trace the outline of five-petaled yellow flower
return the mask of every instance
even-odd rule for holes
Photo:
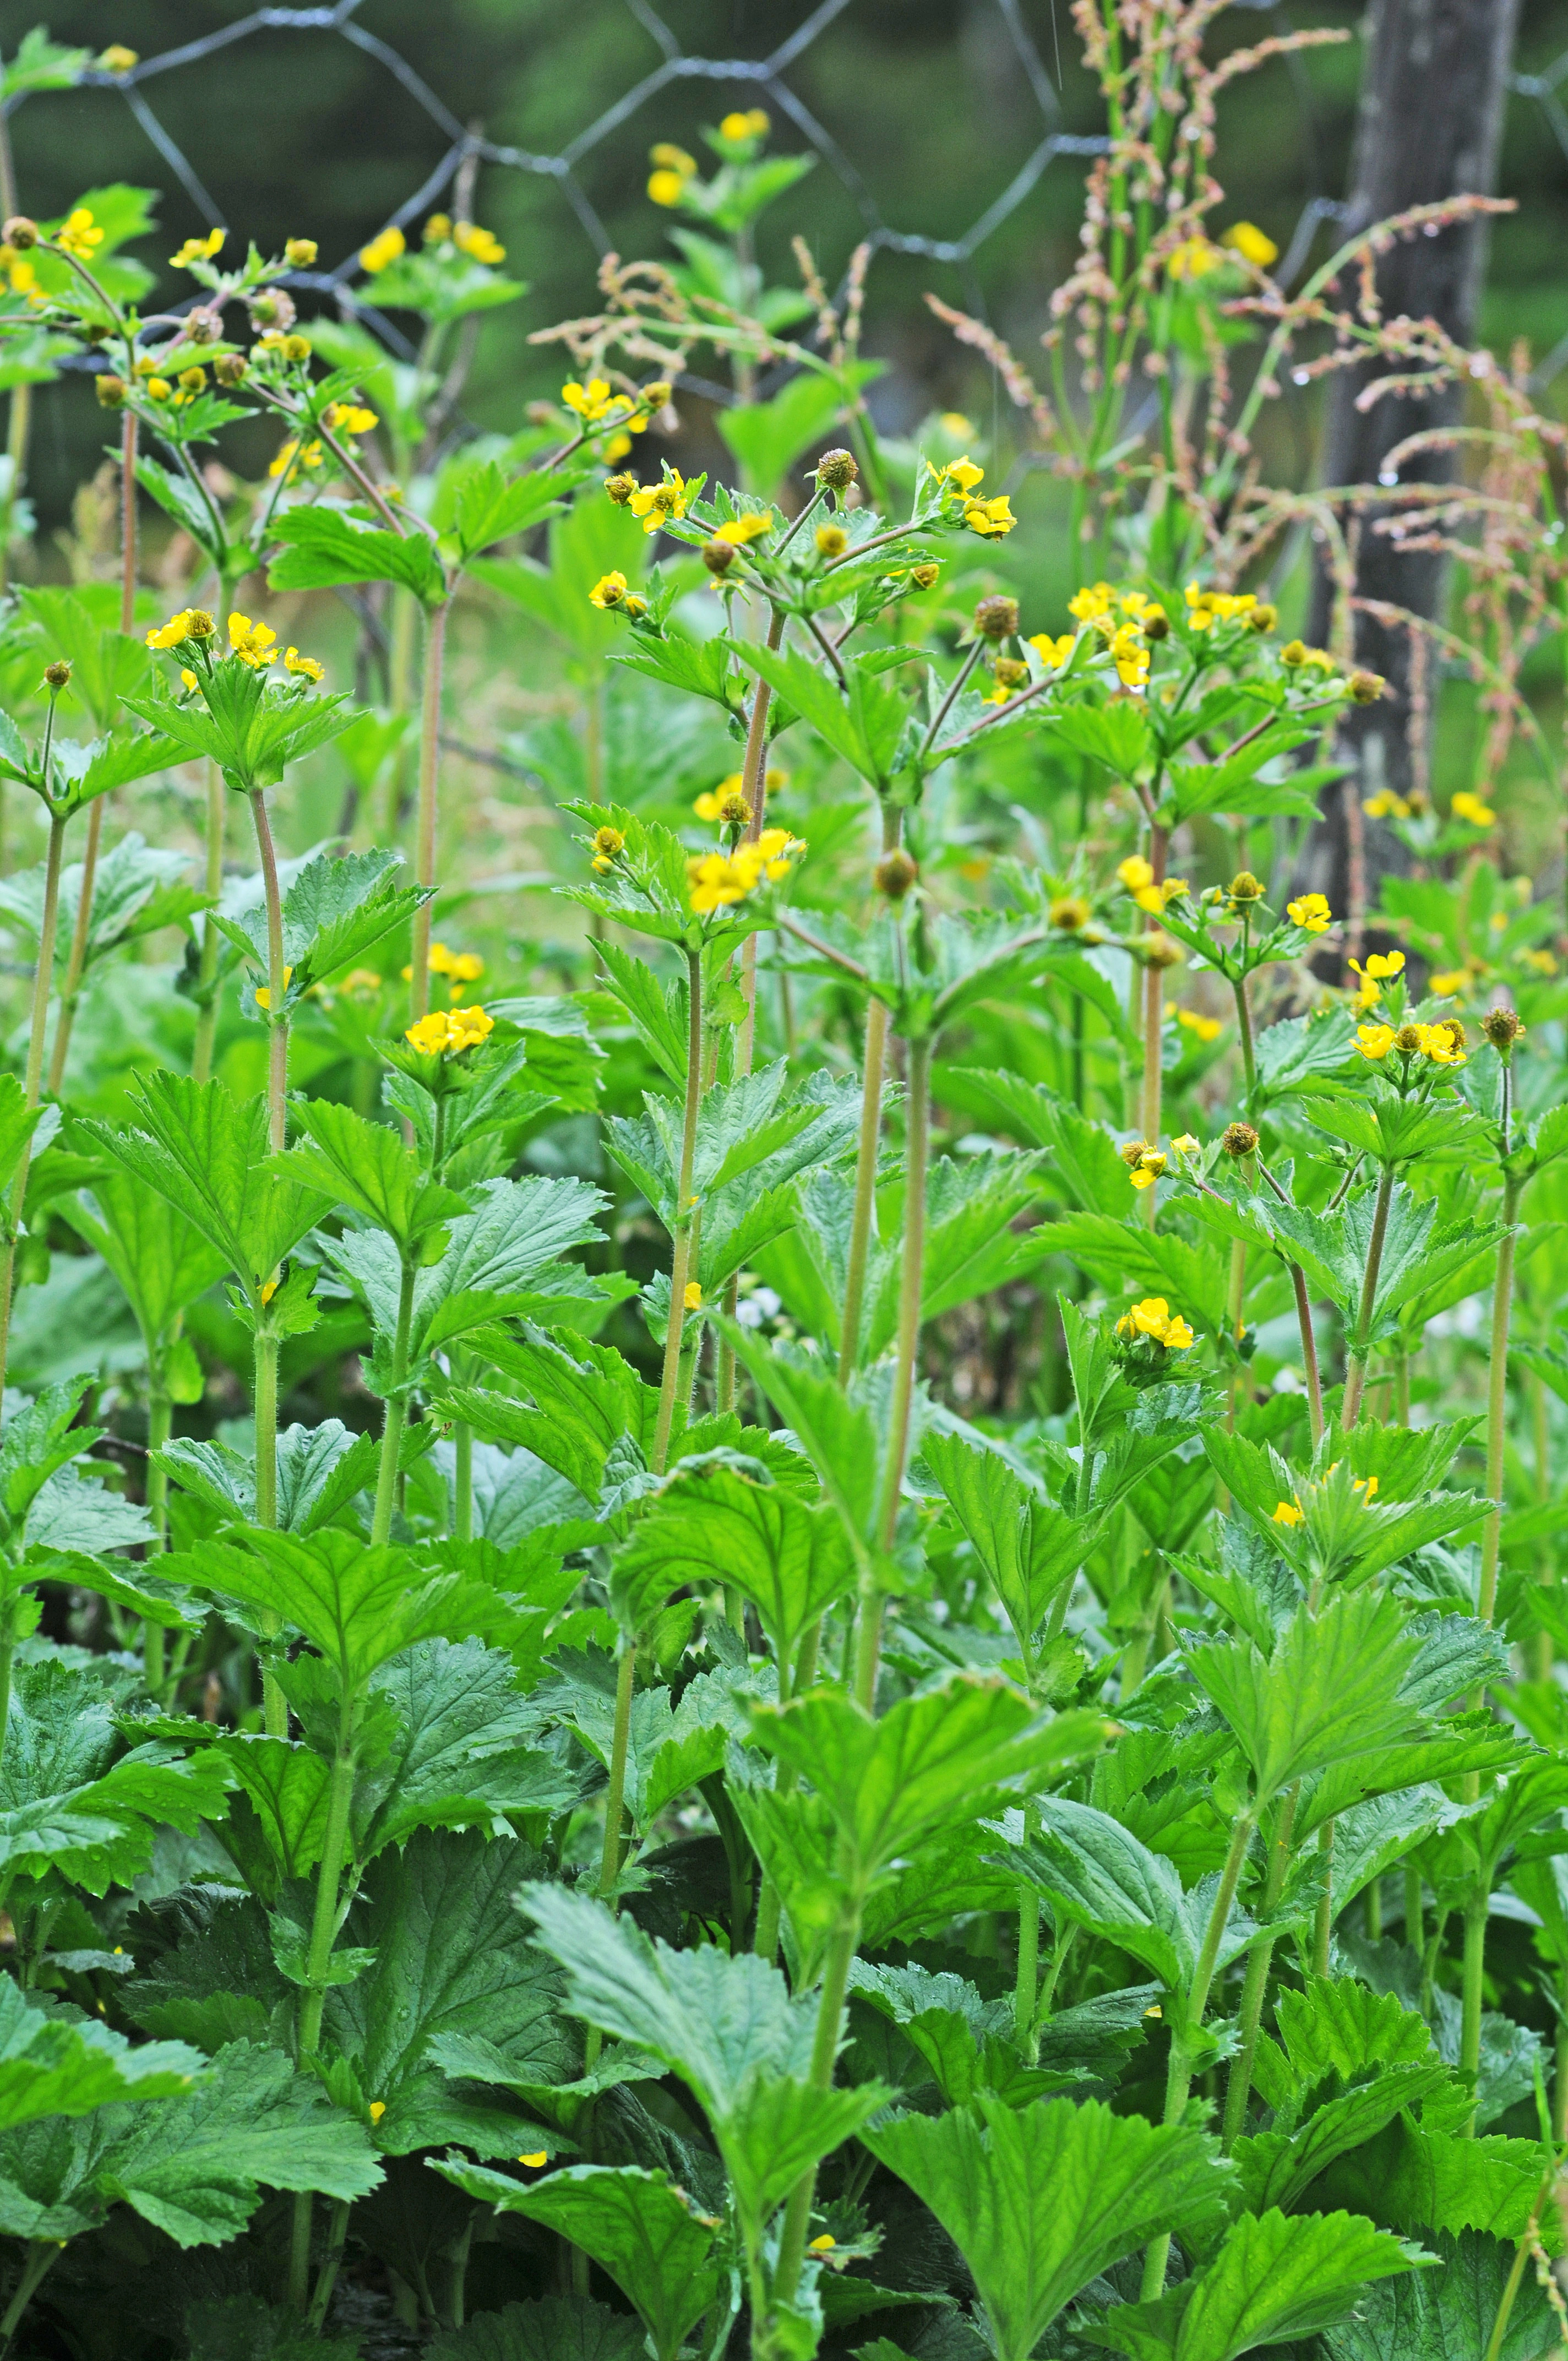
[[[1221,1021],[1197,1011],[1179,1007],[1177,1012],[1178,1024],[1194,1034],[1201,1043],[1210,1044],[1219,1037],[1223,1029]]]
[[[1116,1323],[1115,1334],[1128,1342],[1146,1336],[1171,1350],[1185,1351],[1195,1342],[1194,1331],[1179,1314],[1172,1314],[1165,1299],[1154,1298],[1138,1301]]]
[[[608,379],[592,376],[586,384],[571,379],[561,388],[562,403],[588,424],[624,416],[634,405],[628,396],[614,394]]]
[[[89,259],[102,242],[105,232],[95,223],[93,214],[87,208],[79,206],[73,209],[55,235],[55,243],[65,251],[83,260]]]
[[[642,519],[645,534],[657,533],[667,521],[684,517],[686,511],[688,494],[685,479],[676,470],[670,470],[659,484],[641,489],[632,494],[627,504],[633,515]]]
[[[284,662],[286,671],[318,683],[323,676],[323,666],[319,661],[300,653],[296,647],[291,646],[285,650]]]
[[[713,539],[738,547],[744,547],[772,529],[774,516],[771,508],[763,511],[753,512],[727,521],[717,528]]]
[[[1009,495],[1003,494],[991,499],[967,501],[962,513],[962,522],[967,528],[984,538],[1003,537],[1013,530],[1017,521],[1012,514]]]
[[[1364,1058],[1375,1062],[1383,1060],[1393,1048],[1396,1038],[1395,1029],[1385,1024],[1364,1024],[1358,1027],[1355,1048]]]
[[[349,402],[335,402],[329,405],[323,415],[323,423],[330,432],[342,433],[352,436],[367,434],[374,430],[379,423],[378,414],[361,406]]]
[[[256,989],[255,997],[258,1005],[264,1010],[270,1010],[270,995],[269,987],[259,986]],[[283,984],[286,991],[294,972],[293,965],[286,964],[283,970]]]
[[[494,1020],[480,1005],[433,1012],[405,1029],[405,1038],[414,1049],[426,1055],[458,1054],[481,1043],[494,1028]]]
[[[1290,901],[1287,906],[1287,916],[1295,926],[1310,934],[1317,935],[1326,931],[1333,922],[1327,898],[1320,893],[1311,893]]]
[[[172,267],[188,268],[194,263],[211,259],[223,248],[227,232],[215,226],[204,238],[192,236],[185,240],[179,251],[169,259]]]
[[[495,266],[504,261],[506,250],[490,231],[472,223],[459,220],[454,224],[451,233],[453,243],[472,260],[487,266]]]
[[[1477,828],[1486,829],[1494,825],[1497,818],[1497,812],[1472,791],[1463,790],[1452,796],[1451,811],[1453,816]]]
[[[255,621],[237,611],[228,617],[228,630],[231,653],[254,669],[266,667],[277,659],[276,632],[263,622]]]
[[[1225,245],[1255,267],[1266,269],[1277,258],[1279,250],[1276,243],[1253,223],[1244,220],[1234,224],[1225,234]]]
[[[302,446],[297,439],[290,439],[281,445],[269,465],[269,475],[275,478],[285,475],[297,460],[300,466],[307,469],[318,469],[323,463],[323,448],[320,441],[315,439]]]
[[[1047,631],[1030,636],[1025,643],[1036,650],[1047,669],[1056,669],[1066,664],[1076,643],[1076,634],[1069,631],[1054,639]]]
[[[402,257],[406,250],[406,240],[402,228],[391,224],[359,250],[358,259],[361,267],[367,273],[373,276],[381,273]]]
[[[1303,1521],[1303,1512],[1297,1501],[1293,1499],[1289,1501],[1279,1500],[1272,1515],[1272,1521],[1284,1526],[1292,1527],[1299,1525]]]

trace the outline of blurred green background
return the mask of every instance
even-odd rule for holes
[[[761,251],[772,276],[794,280],[788,234],[802,228],[834,282],[871,214],[895,232],[960,241],[1024,169],[1052,125],[1028,68],[1029,49],[1060,94],[1058,128],[1081,135],[1102,128],[1097,93],[1083,70],[1069,0],[850,0],[835,14],[792,0],[669,0],[663,22],[687,56],[757,60],[827,16],[787,70],[786,84],[848,161],[857,191],[825,159],[764,225]],[[315,235],[328,267],[358,247],[437,168],[449,139],[383,60],[331,30],[263,30],[144,81],[140,93],[237,232],[275,251],[288,234]],[[363,0],[352,26],[400,58],[465,126],[539,155],[558,155],[661,63],[659,40],[636,0]],[[872,401],[884,428],[900,432],[936,407],[961,405],[988,424],[998,390],[923,305],[927,289],[983,315],[1031,357],[1052,290],[1071,266],[1085,162],[1060,155],[967,263],[880,251],[871,270],[867,347],[891,363]],[[1343,193],[1360,64],[1357,11],[1334,5],[1232,9],[1214,29],[1220,50],[1308,23],[1343,26],[1352,38],[1240,79],[1221,100],[1220,174],[1228,194],[1217,220],[1253,219],[1285,248],[1309,201]],[[464,410],[477,426],[514,427],[521,401],[559,381],[553,359],[526,342],[531,330],[592,307],[595,247],[555,179],[488,164],[479,173],[475,215],[500,236],[530,296],[488,324]],[[1568,163],[1549,105],[1520,93],[1509,101],[1501,184],[1520,208],[1497,230],[1482,333],[1498,349],[1526,336],[1539,357],[1568,332]],[[115,89],[98,87],[29,97],[12,120],[21,204],[47,217],[90,184],[122,178],[160,188],[168,244],[210,225]],[[700,126],[733,105],[770,104],[779,146],[806,146],[806,135],[753,81],[688,78],[645,100],[582,157],[576,176],[613,248],[623,255],[666,254],[670,219],[644,195],[651,143],[697,144]],[[70,0],[49,13],[52,37],[93,48],[122,42],[148,60],[241,23],[248,10],[213,0]],[[42,392],[30,487],[46,527],[60,521],[104,438],[85,387],[72,382]],[[1526,0],[1517,64],[1520,73],[1545,73],[1568,43],[1565,0]],[[34,13],[10,0],[0,41],[13,51]],[[691,460],[707,456],[701,401],[686,402]],[[1300,465],[1312,445],[1311,408],[1294,408]],[[170,272],[161,291],[189,295]]]

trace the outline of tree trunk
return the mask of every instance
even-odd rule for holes
[[[1519,0],[1372,0],[1346,230],[1354,230],[1416,205],[1493,191]],[[1383,701],[1348,713],[1339,737],[1339,754],[1357,768],[1329,789],[1302,852],[1297,887],[1323,891],[1354,939],[1377,901],[1381,877],[1408,868],[1408,855],[1385,824],[1363,815],[1362,800],[1385,786],[1400,795],[1423,783],[1439,675],[1430,650],[1412,653],[1409,633],[1355,616],[1354,658],[1388,682]],[[1376,284],[1384,318],[1432,318],[1459,342],[1471,340],[1486,259],[1486,224],[1477,220],[1398,244],[1377,263]],[[1458,386],[1424,401],[1388,399],[1358,412],[1355,398],[1384,369],[1376,361],[1331,379],[1321,480],[1332,489],[1378,481],[1387,453],[1408,434],[1456,420],[1464,396]],[[1375,529],[1376,510],[1364,513],[1355,555],[1356,593],[1436,620],[1443,609],[1445,568],[1441,555],[1397,553]],[[1330,628],[1331,588],[1321,563],[1315,574],[1308,638],[1321,645]],[[1442,480],[1453,471],[1445,456],[1431,454],[1401,469],[1405,480]]]

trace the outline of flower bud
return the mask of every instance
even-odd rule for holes
[[[859,472],[857,464],[851,453],[840,448],[828,451],[819,458],[816,471],[817,485],[841,493],[858,479]]]
[[[1298,668],[1306,663],[1309,652],[1304,642],[1298,638],[1284,645],[1280,653],[1280,661],[1287,666],[1293,669]]]
[[[733,565],[737,553],[735,544],[715,538],[704,544],[701,553],[702,562],[708,572],[716,577],[725,575]]]
[[[1273,631],[1277,625],[1277,609],[1271,604],[1261,603],[1247,612],[1245,620],[1247,627],[1261,635]]]
[[[1014,635],[1018,630],[1019,611],[1017,600],[1005,595],[992,595],[983,598],[977,603],[973,617],[973,630],[977,636],[994,641],[1001,641]]]
[[[1146,964],[1157,969],[1168,969],[1181,963],[1184,956],[1181,947],[1160,929],[1155,928],[1140,939],[1139,948]]]
[[[64,660],[57,659],[46,665],[43,677],[50,690],[57,693],[67,686],[71,676],[71,664]]]
[[[1051,926],[1066,932],[1077,932],[1088,924],[1091,914],[1089,903],[1080,896],[1069,895],[1058,898],[1051,903],[1048,914]]]
[[[285,241],[284,258],[291,268],[302,269],[314,265],[318,255],[318,244],[314,239],[304,237],[294,237]]]
[[[849,544],[847,531],[837,523],[823,523],[816,529],[815,543],[819,555],[829,560],[836,559],[844,554]]]
[[[732,790],[724,798],[719,810],[720,824],[742,828],[749,824],[752,817],[751,808],[740,790]]]
[[[625,506],[638,489],[638,478],[628,473],[619,473],[607,478],[604,489],[612,502],[620,506]]]
[[[1386,685],[1382,677],[1365,670],[1358,669],[1350,675],[1347,685],[1350,697],[1354,703],[1365,706],[1376,702],[1384,696]]]
[[[125,380],[117,375],[105,373],[95,376],[94,389],[99,404],[108,410],[117,410],[124,408],[129,390]]]
[[[878,892],[891,902],[902,902],[918,877],[917,865],[906,851],[897,847],[876,864],[873,873],[873,881]]]
[[[180,372],[179,382],[182,390],[192,394],[204,390],[206,384],[206,374],[204,368],[199,366],[193,366]]]
[[[302,335],[291,334],[284,337],[282,347],[283,357],[288,361],[296,363],[302,362],[310,357],[313,349],[310,340]]]
[[[1255,1128],[1249,1123],[1238,1120],[1230,1124],[1222,1135],[1221,1144],[1223,1151],[1228,1156],[1239,1159],[1254,1154],[1257,1148],[1259,1137]]]
[[[31,249],[38,244],[40,235],[36,222],[27,216],[16,215],[8,218],[0,229],[0,236],[5,244],[19,252]]]
[[[1511,1008],[1500,1005],[1490,1010],[1481,1020],[1481,1030],[1498,1053],[1507,1058],[1515,1041],[1523,1037],[1527,1029]]]
[[[245,357],[237,353],[225,353],[218,356],[213,364],[214,377],[219,384],[232,388],[242,383],[247,372],[248,364]]]
[[[926,590],[932,587],[939,577],[940,566],[934,563],[922,563],[911,568],[909,580],[919,589]]]
[[[214,636],[216,628],[213,616],[206,610],[192,609],[186,612],[186,640],[205,640]]]
[[[652,414],[663,411],[672,400],[673,387],[668,381],[655,381],[640,389],[639,401]]]
[[[1414,1024],[1405,1024],[1398,1028],[1395,1036],[1395,1048],[1404,1054],[1413,1054],[1422,1048],[1421,1028]]]
[[[1139,628],[1145,640],[1152,643],[1161,642],[1169,635],[1170,627],[1168,620],[1162,609],[1155,607],[1147,610],[1140,620]]]

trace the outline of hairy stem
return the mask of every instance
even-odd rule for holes
[[[1332,1888],[1332,1860],[1334,1838],[1334,1822],[1332,1818],[1324,1822],[1319,1832],[1319,1848],[1324,1858],[1324,1889],[1317,1907],[1314,1930],[1313,1967],[1315,1974],[1326,1979],[1330,1973],[1331,1939],[1334,1910]]]
[[[1350,1349],[1349,1363],[1339,1423],[1347,1434],[1356,1422],[1365,1390],[1373,1313],[1394,1182],[1394,1166],[1386,1163],[1381,1169],[1355,1333]]]
[[[858,1945],[861,1917],[859,1905],[850,1906],[828,1943],[813,2048],[807,2078],[812,2086],[825,2092],[833,2085],[849,1976]],[[785,2304],[793,2301],[806,2250],[817,2181],[817,2166],[813,2166],[795,2182],[786,2204],[774,2283],[775,2296]]]
[[[771,684],[759,676],[752,701],[741,774],[741,794],[750,812],[744,840],[754,845],[760,840],[765,819],[767,720],[772,698]],[[757,939],[755,931],[747,937],[742,952],[741,989],[747,1008],[737,1041],[737,1072],[745,1074],[752,1069],[755,1020]],[[784,609],[771,606],[765,646],[775,652],[782,642],[786,619]]]
[[[0,2316],[0,2357],[8,2353],[12,2339],[38,2288],[63,2249],[64,2242],[49,2239],[29,2242],[27,2257],[18,2285],[4,2314]]]
[[[1162,1114],[1162,1085],[1164,969],[1150,959],[1143,971],[1143,1071],[1138,1118],[1143,1137],[1151,1148],[1157,1147]],[[1169,840],[1164,829],[1151,824],[1148,857],[1156,887],[1164,883]],[[1156,1226],[1158,1180],[1143,1191],[1146,1217],[1150,1227]],[[1150,914],[1146,931],[1151,934],[1159,931],[1159,918]]]
[[[630,1729],[635,1688],[636,1642],[628,1635],[623,1640],[618,1672],[616,1701],[606,1806],[606,1817],[598,1890],[600,1898],[614,1909],[614,1893],[620,1873],[624,1812],[624,1789],[630,1742]]]
[[[1487,1884],[1480,1884],[1469,1894],[1464,1907],[1462,1982],[1462,2008],[1459,2071],[1474,2080],[1478,2074],[1481,2043],[1486,1943],[1490,1894]],[[1475,2107],[1462,2126],[1462,2136],[1474,2138],[1477,2130]]]
[[[167,1550],[167,1475],[159,1456],[170,1440],[172,1420],[172,1401],[164,1387],[156,1381],[149,1394],[146,1504],[154,1530],[153,1554]],[[160,1625],[143,1620],[144,1678],[148,1694],[161,1703],[166,1681],[164,1630]]]
[[[51,813],[38,960],[32,998],[25,1089],[26,1104],[32,1109],[39,1104],[45,1037],[58,926],[59,894],[65,818]],[[30,1159],[30,1142],[23,1148],[12,1190],[9,1224],[10,1235],[0,1273],[0,1399],[3,1402],[18,1235],[24,1208]],[[44,775],[47,786],[47,738]],[[53,698],[49,709],[52,724]]]
[[[653,1472],[662,1475],[665,1468],[679,1382],[685,1290],[690,1277],[693,1207],[690,1203],[702,1081],[702,971],[700,951],[688,949],[688,1037],[683,1136],[674,1217],[673,1268],[663,1372],[653,1453]]]
[[[417,1267],[405,1254],[400,1278],[390,1389],[386,1401],[370,1543],[372,1547],[389,1541],[396,1497],[401,1441],[407,1420],[406,1383]]]
[[[1321,1383],[1310,1301],[1304,1271],[1299,1264],[1289,1263],[1289,1269],[1296,1306],[1305,1373],[1310,1437],[1314,1451],[1322,1435],[1324,1422]]]
[[[453,1524],[453,1539],[466,1543],[473,1538],[473,1463],[474,1435],[472,1424],[466,1420],[458,1420],[454,1428],[455,1463]]]
[[[1486,1441],[1486,1493],[1492,1504],[1484,1527],[1478,1606],[1480,1620],[1490,1624],[1495,1609],[1498,1570],[1504,1489],[1508,1367],[1515,1248],[1514,1225],[1518,1212],[1521,1183],[1510,1176],[1505,1180],[1501,1217],[1506,1232],[1498,1244],[1491,1330]]]
[[[895,1537],[908,1455],[920,1327],[924,1278],[932,1043],[927,1036],[909,1040],[905,1198],[897,1341],[888,1446],[880,1513],[880,1543],[883,1554],[891,1554]],[[881,1588],[863,1580],[856,1667],[856,1696],[869,1712],[874,1708],[884,1601]]]
[[[435,884],[440,717],[442,705],[447,605],[443,603],[427,610],[422,709],[415,858],[416,883],[424,887]],[[416,1022],[427,1013],[429,1003],[429,951],[431,937],[431,906],[428,901],[416,912],[413,922],[410,1009],[411,1022]]]
[[[1259,1936],[1249,1952],[1240,2014],[1241,2044],[1229,2070],[1223,2125],[1223,2150],[1228,2155],[1244,2128],[1274,1947],[1273,1936]],[[1293,1827],[1299,1789],[1292,1788],[1281,1804],[1269,1854],[1265,1890],[1264,1915],[1268,1917],[1277,1905],[1291,1859]]]
[[[249,796],[263,877],[268,931],[269,1117],[271,1151],[280,1153],[285,1145],[288,1052],[288,1024],[283,1012],[286,988],[282,910],[275,848],[263,791],[254,789]]]
[[[51,1095],[58,1095],[62,1084],[75,1015],[81,994],[90,934],[105,797],[95,798],[89,812],[78,904],[61,989],[47,1085]]]
[[[203,916],[198,982],[199,989],[198,1010],[192,1063],[192,1080],[204,1084],[212,1076],[217,1022],[217,975],[222,939],[209,912]],[[214,904],[221,894],[227,814],[226,793],[217,764],[208,762],[206,768],[206,812],[203,892]]]

